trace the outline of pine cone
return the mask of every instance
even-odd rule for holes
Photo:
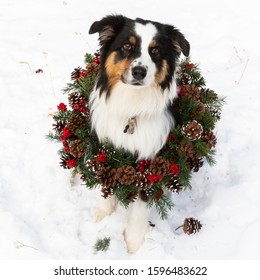
[[[124,166],[122,167],[117,169],[117,178],[118,182],[122,184],[123,185],[128,185],[133,184],[136,178],[136,172],[134,168],[135,167],[129,166]]]
[[[114,187],[112,187],[102,186],[101,191],[103,195],[101,195],[105,198],[106,198],[114,194]]]
[[[187,124],[182,126],[181,130],[183,135],[187,137],[192,140],[195,140],[200,139],[203,132],[203,128],[202,125],[195,120],[188,122]]]
[[[58,133],[61,133],[63,129],[65,126],[65,122],[61,120],[62,121],[57,121],[56,123],[52,125],[54,130]]]
[[[165,186],[171,191],[176,193],[180,193],[184,188],[184,186],[180,184],[178,180],[176,175],[174,175],[173,177],[172,175],[171,181],[166,184]]]
[[[89,63],[86,68],[86,76],[89,77],[93,76],[93,74],[97,74],[99,69],[99,64],[94,62],[90,63]]]
[[[138,195],[138,192],[131,192],[127,195],[126,200],[126,201],[133,202],[137,199]]]
[[[212,117],[216,120],[220,120],[221,114],[221,113],[218,109],[210,108],[208,109]]]
[[[136,175],[136,186],[138,187],[139,191],[139,196],[144,202],[148,202],[149,198],[150,194],[151,196],[153,192],[151,187],[151,183],[147,178],[148,173],[144,173],[138,172]]]
[[[151,173],[158,175],[160,175],[165,176],[168,172],[169,174],[170,162],[168,160],[164,160],[162,156],[158,156],[160,157],[156,157],[151,163],[150,168]]]
[[[80,158],[84,157],[85,153],[85,146],[83,141],[79,140],[75,140],[71,142],[69,148],[70,146],[70,154],[74,156],[76,158]]]
[[[86,166],[88,170],[94,173],[95,173],[100,169],[104,167],[97,159],[97,157],[93,157],[95,158],[90,159],[86,162]]]
[[[190,142],[185,142],[183,141],[179,144],[178,151],[181,152],[185,153],[186,159],[187,160],[189,158],[194,158],[195,156],[194,145]]]
[[[189,85],[185,85],[184,88],[185,95],[194,100],[199,100],[199,99],[201,95],[201,93],[198,87],[197,88],[195,84],[187,84]]]
[[[76,130],[83,127],[85,125],[86,125],[87,118],[79,112],[74,111],[69,118],[67,124],[67,128],[72,132],[70,133],[75,134]]]
[[[204,103],[203,103],[199,101],[198,103],[198,107],[196,111],[199,113],[204,113],[206,110]]]
[[[71,74],[71,80],[78,80],[80,78],[81,72],[84,70],[80,67],[76,67],[78,68],[75,68],[73,72]]]
[[[72,157],[68,154],[63,154],[60,159],[61,160],[60,162],[60,166],[64,168],[65,169],[69,169],[69,166],[67,165],[68,159],[69,161]]]
[[[81,94],[77,92],[73,92],[69,94],[68,99],[69,104],[72,108],[75,104],[79,104],[80,103],[81,95]]]
[[[96,174],[97,174],[97,179],[98,183],[102,185],[102,187],[107,188],[115,187],[117,178],[117,174],[116,169],[113,168],[112,170],[110,166],[106,166],[108,167],[104,167],[98,170]]]
[[[194,234],[198,232],[199,232],[202,227],[201,222],[193,218],[187,218],[184,220],[183,227],[182,225],[184,233],[190,235],[194,233]]]
[[[198,172],[201,167],[203,166],[204,162],[202,158],[195,158],[191,159],[191,158],[187,160],[189,161],[187,161],[191,170],[195,172]]]
[[[163,195],[164,193],[165,192],[161,189],[158,189],[155,194],[154,197],[154,202],[157,203]]]
[[[209,149],[210,149],[215,147],[217,142],[217,139],[213,132],[206,132],[203,136],[202,138],[203,140],[206,144]]]

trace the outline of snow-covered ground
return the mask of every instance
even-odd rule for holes
[[[260,202],[259,155],[260,131],[259,124],[260,88],[259,69],[260,61],[259,50],[260,2],[256,0],[180,1],[175,0],[145,1],[98,0],[94,1],[78,0],[0,0],[0,186],[0,258],[5,259],[260,259]],[[88,30],[92,22],[108,14],[117,12],[133,18],[140,17],[172,24],[180,28],[190,42],[192,61],[199,62],[208,87],[227,97],[221,120],[216,129],[218,139],[216,160],[218,164],[213,167],[204,166],[192,179],[193,189],[173,196],[175,206],[167,221],[161,221],[156,212],[152,212],[151,221],[157,225],[149,229],[145,242],[135,255],[127,255],[122,233],[126,222],[126,211],[122,208],[99,223],[92,222],[92,214],[99,195],[98,191],[89,191],[77,181],[71,183],[70,172],[59,167],[58,145],[47,141],[45,137],[51,127],[52,119],[49,115],[55,110],[58,103],[67,100],[62,92],[74,67],[82,66],[85,52],[93,52],[98,48],[97,35],[88,36]],[[192,236],[185,235],[181,230],[174,231],[186,217],[193,217],[202,221],[203,227],[199,233]],[[97,238],[110,237],[111,243],[108,251],[95,253],[93,247]],[[42,68],[43,73],[35,73]]]

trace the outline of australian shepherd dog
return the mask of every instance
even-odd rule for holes
[[[101,63],[95,86],[90,97],[91,119],[92,129],[96,132],[100,142],[109,140],[115,147],[122,148],[135,155],[140,159],[153,159],[165,144],[168,136],[175,123],[175,118],[171,106],[177,96],[175,79],[179,56],[183,53],[185,57],[189,55],[190,45],[181,32],[173,26],[139,18],[133,20],[121,15],[109,15],[93,23],[89,30],[89,34],[99,33]],[[133,253],[138,250],[144,239],[148,223],[149,207],[139,198],[136,202],[132,203],[126,228],[124,232],[124,238],[127,246],[128,252]],[[95,220],[99,221],[114,211],[116,203],[115,198],[112,196],[101,201],[95,212]]]

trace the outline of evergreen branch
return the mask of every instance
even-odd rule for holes
[[[108,237],[106,237],[102,239],[98,239],[96,242],[94,247],[97,252],[100,251],[107,251],[110,245],[110,237],[106,238]]]
[[[174,206],[174,205],[170,198],[165,195],[163,195],[155,204],[154,202],[157,211],[161,219],[164,220],[168,218],[168,210],[172,210]]]

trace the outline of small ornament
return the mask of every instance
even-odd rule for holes
[[[100,58],[98,57],[97,56],[94,60],[95,63],[100,64]]]
[[[190,69],[194,67],[194,64],[189,62],[185,64],[184,63],[184,67],[187,69]]]
[[[172,163],[170,167],[170,173],[174,175],[178,175],[180,170],[178,165],[174,163]]]
[[[191,140],[195,140],[200,139],[203,132],[203,128],[202,125],[195,120],[193,120],[187,123],[187,124],[182,126],[181,131],[183,135],[187,137]]]
[[[183,97],[185,94],[184,87],[185,86],[181,85],[177,87],[177,94],[180,96],[178,97]]]
[[[199,220],[197,220],[193,218],[186,218],[184,221],[183,225],[180,226],[175,229],[176,230],[177,230],[182,227],[184,232],[184,233],[189,235],[194,234],[198,232],[199,232],[202,227],[202,225]]]
[[[147,176],[147,179],[153,184],[161,180],[163,177],[162,175],[155,174],[151,174]]]
[[[138,171],[143,173],[149,166],[150,164],[150,160],[143,160],[139,161],[138,167]]]
[[[62,133],[60,137],[61,140],[65,140],[69,138],[72,134],[70,130],[69,131],[68,127],[64,127],[62,130]]]
[[[98,152],[97,159],[99,163],[103,163],[107,162],[107,153],[105,152],[100,152],[99,154]]]
[[[77,161],[75,160],[77,159],[69,159],[68,161],[67,159],[67,163],[66,161],[68,168],[72,168],[75,167]]]

